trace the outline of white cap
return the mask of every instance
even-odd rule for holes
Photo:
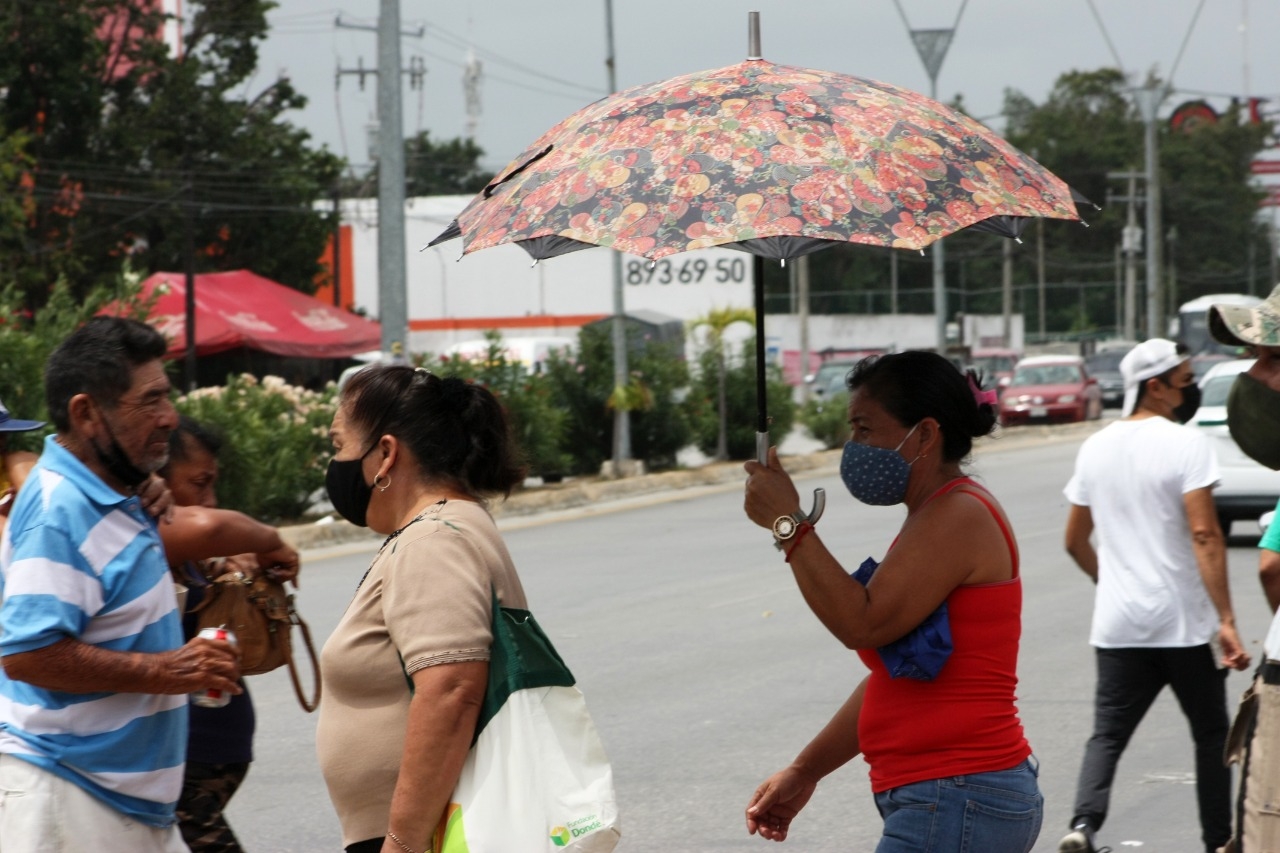
[[[1132,414],[1136,404],[1139,387],[1146,381],[1170,371],[1189,358],[1187,354],[1178,352],[1176,343],[1166,339],[1152,338],[1136,346],[1120,361],[1120,370],[1124,383],[1124,397],[1122,411],[1122,416],[1128,416]]]

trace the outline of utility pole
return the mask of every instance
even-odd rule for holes
[[[1137,224],[1136,205],[1144,200],[1137,193],[1137,179],[1147,177],[1144,171],[1108,172],[1107,177],[1113,180],[1127,180],[1127,194],[1123,196],[1108,195],[1108,203],[1125,202],[1127,206],[1126,224],[1122,231],[1122,251],[1125,258],[1125,275],[1122,332],[1124,341],[1133,341],[1137,339],[1137,284],[1137,256],[1142,250],[1143,229]]]
[[[378,177],[378,221],[379,319],[381,326],[382,357],[384,362],[392,363],[405,361],[408,330],[405,229],[404,218],[405,188],[404,152],[400,74],[400,19],[399,0],[380,0],[378,30],[378,72],[377,106],[380,126]]]
[[[408,334],[405,226],[404,220],[405,178],[401,83],[400,37],[414,34],[401,32],[399,0],[380,0],[377,27],[344,23],[339,16],[335,23],[338,28],[372,30],[377,33],[378,55],[377,77],[378,147],[378,244],[379,320],[381,327],[382,359],[384,363],[404,363],[407,359],[407,338]],[[358,72],[362,87],[366,72],[362,65]],[[337,80],[349,72],[338,69]],[[421,39],[424,29],[420,28],[415,35]]]
[[[622,254],[611,249],[613,286],[613,318],[611,326],[614,361],[614,377],[615,395],[621,396],[619,392],[629,384],[629,379]],[[624,476],[632,455],[629,412],[619,406],[614,409],[612,460],[613,475],[618,478]],[[605,0],[606,64],[608,90],[611,95],[617,91],[612,0]]]
[[[1039,336],[1042,343],[1045,341],[1047,333],[1046,314],[1046,290],[1045,255],[1043,233],[1043,218],[1037,218],[1036,223],[1037,278],[1038,294],[1038,320]]]
[[[1161,262],[1163,257],[1158,142],[1156,117],[1158,109],[1167,91],[1165,86],[1154,84],[1135,93],[1144,122],[1145,173],[1146,185],[1146,224],[1147,334],[1149,338],[1164,337],[1164,308],[1162,294]]]
[[[930,78],[930,97],[937,101],[937,80],[942,64],[968,0],[963,1],[951,28],[912,29],[899,0],[895,0],[895,4]],[[944,355],[947,347],[946,325],[947,311],[947,299],[945,279],[945,252],[942,239],[938,239],[932,245],[934,306],[935,312],[937,352]]]

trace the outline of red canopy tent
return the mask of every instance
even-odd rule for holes
[[[380,348],[380,325],[246,270],[195,275],[196,355],[209,355],[241,346],[283,356],[311,358],[340,358]],[[170,339],[169,358],[183,357],[186,346],[185,309],[185,278],[182,273],[162,272],[150,276],[141,285],[144,300],[158,293],[148,321]]]

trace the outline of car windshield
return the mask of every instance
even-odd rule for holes
[[[1202,389],[1201,406],[1225,406],[1230,390],[1236,380],[1236,375],[1222,375],[1211,378],[1207,381]]]
[[[1122,350],[1109,350],[1094,354],[1085,361],[1090,373],[1094,375],[1105,372],[1118,372],[1120,362],[1126,353]]]
[[[1038,365],[1021,367],[1015,372],[1011,385],[1016,386],[1055,385],[1078,383],[1081,381],[1079,368],[1072,365],[1060,364],[1058,365]]]
[[[973,358],[973,367],[981,371],[985,375],[1013,372],[1015,361],[1014,356],[996,355],[987,356],[977,356]]]

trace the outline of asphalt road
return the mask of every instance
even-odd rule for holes
[[[768,534],[744,520],[739,488],[708,487],[596,509],[512,520],[504,527],[534,611],[577,676],[613,762],[623,821],[622,853],[766,850],[768,843],[746,835],[742,812],[753,789],[767,774],[784,765],[826,721],[865,672],[856,657],[827,635],[803,603]],[[1075,777],[1091,721],[1094,658],[1087,642],[1093,587],[1061,550],[1065,505],[1061,493],[1079,444],[1073,441],[981,452],[973,469],[1003,501],[1022,549],[1025,596],[1019,703],[1027,732],[1040,762],[1047,817],[1036,851],[1054,851],[1070,814]],[[314,718],[299,710],[284,672],[251,679],[259,715],[257,759],[228,813],[247,850],[260,852],[340,850],[340,837],[314,757]],[[1140,728],[1120,766],[1110,820],[1100,841],[1120,850],[1159,853],[1199,850],[1190,737],[1172,697],[1165,692]],[[826,853],[873,850],[880,826],[860,759],[823,782],[781,850]],[[903,509],[862,507],[847,496],[835,475],[805,477],[802,487],[825,486],[831,501],[820,528],[825,541],[851,565],[884,552],[900,524]],[[342,555],[307,560],[298,602],[319,643],[330,633],[372,554],[358,546]],[[1242,635],[1257,654],[1269,618],[1256,578],[1256,539],[1242,522],[1231,542],[1232,589]],[[1231,707],[1248,682],[1244,674],[1231,674],[1227,687]]]

